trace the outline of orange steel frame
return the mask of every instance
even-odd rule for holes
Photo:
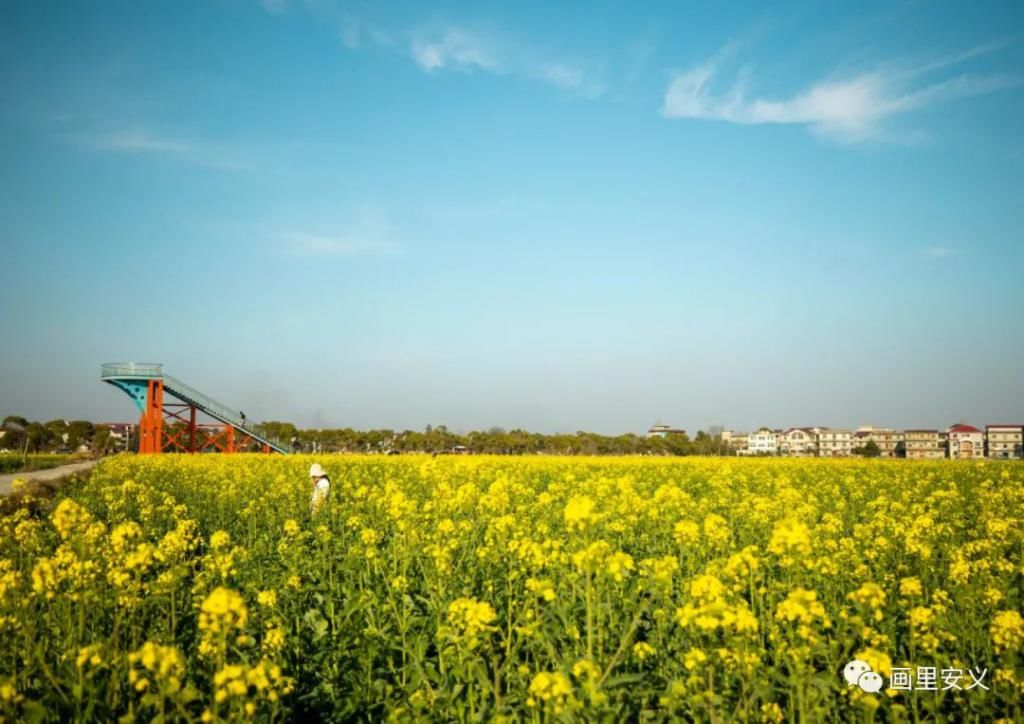
[[[158,454],[164,452],[185,452],[192,453],[209,451],[226,453],[245,452],[271,452],[269,446],[262,444],[244,432],[227,423],[209,424],[196,423],[197,408],[189,403],[164,401],[163,379],[148,380],[146,400],[139,424],[140,435],[139,452],[145,454]],[[168,394],[169,399],[178,399]]]

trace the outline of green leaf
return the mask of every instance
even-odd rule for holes
[[[625,685],[629,685],[641,682],[646,678],[644,674],[634,673],[632,674],[623,674],[609,677],[604,683],[603,688],[613,688]]]
[[[44,706],[37,702],[33,701],[25,701],[22,705],[22,713],[25,721],[31,724],[38,724],[44,720],[46,716],[46,710]]]

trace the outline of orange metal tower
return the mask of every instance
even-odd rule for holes
[[[111,363],[102,365],[101,379],[124,391],[133,399],[141,413],[139,427],[140,432],[139,453],[155,454],[167,451],[182,452],[220,452],[231,453],[244,451],[286,453],[286,447],[266,438],[246,424],[244,416],[165,373],[160,364]],[[213,423],[197,423],[197,413],[201,413],[217,421]]]

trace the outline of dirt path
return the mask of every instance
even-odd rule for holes
[[[92,460],[37,471],[16,473],[0,475],[0,495],[8,495],[12,489],[12,484],[15,479],[21,478],[26,480],[43,481],[53,481],[80,472],[90,469],[100,461]]]

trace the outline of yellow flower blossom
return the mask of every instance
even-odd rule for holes
[[[528,689],[530,697],[527,701],[528,706],[535,706],[539,703],[551,705],[554,711],[560,711],[563,705],[572,695],[573,690],[570,680],[560,672],[540,672],[533,677]]]
[[[564,519],[568,529],[581,528],[596,519],[594,500],[588,496],[573,496],[567,501],[564,511]]]
[[[218,550],[226,548],[231,543],[231,536],[227,531],[219,530],[211,534],[210,539],[210,547],[214,550]]]
[[[786,519],[776,523],[773,529],[768,547],[769,551],[779,556],[786,557],[794,555],[808,555],[811,551],[811,541],[809,528],[802,522],[792,519]]]
[[[459,638],[470,648],[475,648],[481,635],[495,630],[494,623],[498,615],[489,604],[472,598],[462,597],[450,603],[448,610],[448,620]]]
[[[688,671],[694,671],[700,668],[708,659],[707,655],[701,648],[691,648],[686,653],[683,660],[683,664]]]
[[[900,595],[907,598],[914,597],[919,597],[923,595],[923,587],[920,580],[915,577],[909,577],[901,579],[900,583]]]
[[[1012,610],[1005,610],[996,614],[990,626],[990,633],[996,653],[1013,652],[1019,651],[1024,643],[1024,619],[1018,611]]]
[[[679,521],[674,525],[673,535],[676,542],[681,545],[694,545],[700,540],[700,526],[693,521],[683,521]]]
[[[866,582],[860,586],[857,590],[849,594],[848,598],[853,601],[872,610],[881,608],[885,604],[886,596],[885,591],[879,586],[872,582]]]
[[[529,578],[526,582],[527,589],[536,596],[548,602],[554,601],[557,595],[551,581],[547,580],[540,580],[533,578]]]
[[[649,644],[645,642],[639,642],[633,645],[633,654],[638,660],[642,661],[656,654],[656,650]]]

